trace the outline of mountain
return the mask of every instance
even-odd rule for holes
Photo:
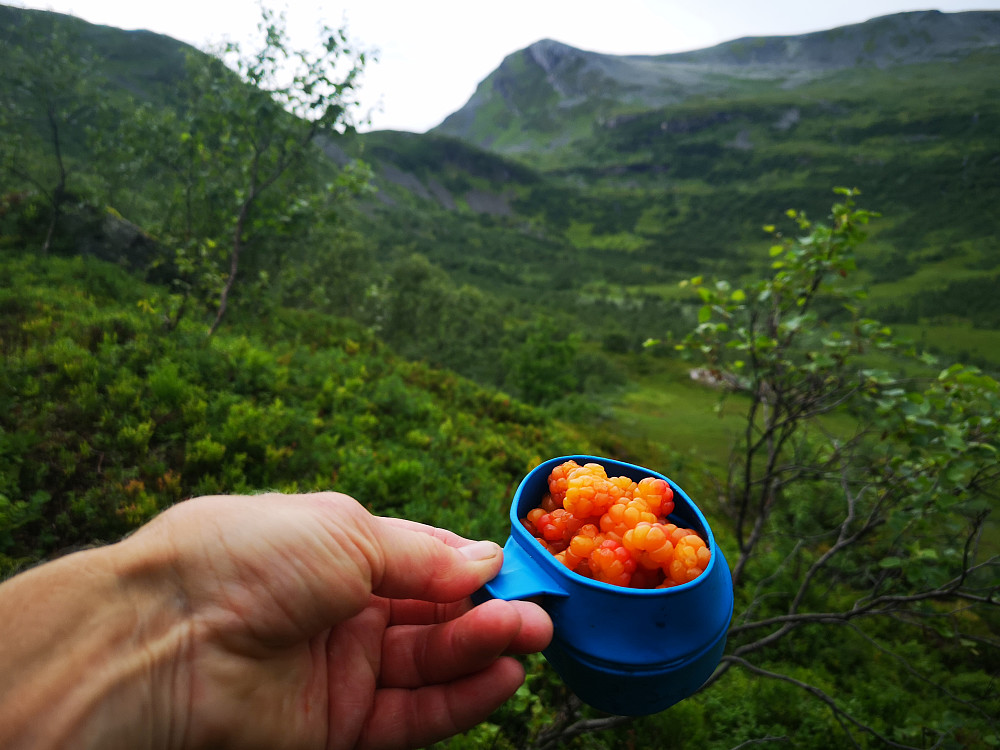
[[[374,258],[385,267],[415,253],[424,256],[457,287],[471,287],[499,311],[524,319],[537,311],[571,320],[594,342],[616,341],[627,348],[663,334],[664,326],[686,327],[684,297],[676,282],[695,275],[735,278],[767,268],[768,239],[760,230],[794,207],[822,220],[829,208],[835,185],[861,188],[863,206],[882,212],[860,262],[873,314],[926,337],[927,344],[978,361],[995,362],[1000,348],[1000,301],[994,293],[1000,268],[1000,113],[1000,11],[959,13],[911,12],[802,36],[740,39],[705,50],[658,56],[613,56],[578,50],[547,39],[511,55],[480,86],[468,104],[430,133],[370,132],[323,142],[327,157],[342,165],[359,156],[370,165],[376,190],[356,219]],[[122,108],[131,98],[169,107],[191,48],[163,36],[93,26],[73,17],[0,7],[0,55],[31,55],[35,41],[18,34],[21,19],[32,13],[74,33],[95,60],[94,73],[119,90]]]
[[[932,62],[956,62],[976,53],[1000,50],[1000,11],[981,11],[947,14],[936,11],[921,11],[878,18],[859,24],[797,36],[743,38],[703,50],[656,56],[620,56],[580,50],[547,38],[508,56],[479,86],[466,105],[448,117],[433,131],[458,137],[488,148],[513,153],[536,150],[542,144],[549,150],[560,149],[593,126],[625,113],[664,107],[698,97],[758,90],[762,87],[792,88],[827,78],[847,69],[878,69]]]
[[[95,56],[99,58],[101,71],[113,85],[142,100],[151,100],[159,104],[172,101],[172,90],[183,77],[185,56],[190,53],[200,54],[194,47],[164,35],[145,30],[125,30],[103,25],[92,24],[70,15],[0,5],[0,69],[10,71],[17,62],[7,57],[17,50],[30,52],[41,40],[30,35],[37,33],[40,24],[72,39],[81,58]]]
[[[798,36],[741,39],[703,50],[663,56],[603,56],[546,39],[511,55],[482,82],[469,102],[424,137],[444,145],[443,135],[530,168],[535,178],[490,187],[529,231],[531,243],[541,234],[550,249],[516,263],[499,249],[519,242],[514,230],[492,245],[477,240],[476,264],[483,276],[461,277],[479,285],[501,278],[596,324],[593,299],[622,297],[601,290],[606,283],[634,294],[677,297],[672,282],[696,274],[738,275],[766,265],[760,228],[792,207],[822,219],[834,185],[861,188],[863,204],[887,216],[876,223],[861,262],[873,313],[961,357],[995,362],[1000,346],[1000,302],[994,292],[1000,268],[1000,48],[1000,11],[945,13],[930,11],[898,14],[847,27]],[[459,272],[468,266],[448,236],[431,232],[428,242],[415,245],[435,262]],[[401,164],[393,133],[364,136],[380,142],[375,164]],[[623,329],[642,325],[619,309]],[[408,154],[429,142],[409,139]],[[581,271],[566,278],[566,259]]]

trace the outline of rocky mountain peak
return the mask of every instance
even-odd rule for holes
[[[1000,49],[1000,11],[970,11],[950,14],[934,10],[900,13],[834,29],[793,36],[747,37],[697,51],[659,55],[614,55],[578,49],[552,39],[544,39],[508,56],[497,70],[483,80],[469,103],[446,119],[435,131],[488,146],[507,130],[508,150],[520,149],[524,133],[556,133],[568,117],[593,118],[597,112],[602,118],[672,105],[694,96],[717,95],[748,82],[795,87],[842,70],[859,66],[882,68],[930,62],[953,62],[976,52]]]
[[[587,53],[581,50],[551,39],[543,39],[529,46],[526,50],[527,55],[547,73],[552,73],[567,61],[583,58]]]

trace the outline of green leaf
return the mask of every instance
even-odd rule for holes
[[[884,569],[893,569],[901,567],[902,561],[899,557],[893,556],[889,556],[881,559],[879,562],[879,566]]]
[[[954,484],[960,484],[964,481],[966,473],[966,467],[962,465],[954,465],[949,467],[945,472],[945,478],[950,482]]]
[[[785,248],[783,245],[773,245],[769,250],[769,254],[772,258],[784,252]]]
[[[738,290],[733,291],[730,298],[734,302],[744,302],[746,299],[746,295],[744,291],[740,289],[736,289]]]
[[[711,319],[712,315],[712,308],[708,305],[704,305],[699,309],[698,316],[698,322],[701,324],[707,323]]]

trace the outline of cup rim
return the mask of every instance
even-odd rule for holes
[[[703,512],[679,485],[667,476],[650,468],[610,458],[583,454],[576,454],[552,458],[540,463],[522,479],[514,495],[510,509],[511,534],[517,537],[522,547],[527,544],[529,554],[557,576],[569,578],[574,584],[613,594],[646,597],[664,597],[692,589],[708,579],[713,572],[720,554],[713,532]],[[575,460],[579,463],[599,463],[608,469],[610,465],[623,468],[630,472],[662,479],[666,481],[674,493],[682,498],[705,532],[707,545],[712,554],[708,565],[698,577],[686,583],[666,588],[643,589],[620,586],[596,580],[572,571],[562,564],[525,529],[518,514],[518,508],[522,494],[532,476],[543,471],[547,474],[556,466],[570,460]],[[685,523],[689,523],[689,519],[682,519]],[[672,513],[668,520],[676,514]]]

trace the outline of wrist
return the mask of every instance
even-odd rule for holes
[[[158,565],[156,548],[135,549],[126,542],[70,555],[26,572],[0,586],[0,610],[10,613],[5,624],[5,640],[0,645],[0,747],[159,747],[168,736],[178,677],[174,670],[185,641],[185,623],[162,572],[170,567]]]

